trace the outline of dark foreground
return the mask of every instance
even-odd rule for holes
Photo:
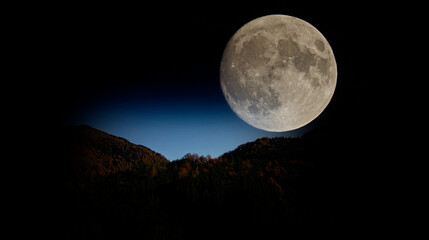
[[[63,158],[66,163],[64,210],[60,213],[64,218],[63,227],[65,239],[238,239],[259,237],[263,239],[280,239],[292,236],[334,236],[345,237],[358,235],[357,224],[361,224],[363,231],[369,225],[361,220],[362,214],[356,192],[359,180],[354,180],[356,169],[351,168],[354,158],[333,148],[333,142],[328,139],[321,141],[318,136],[308,135],[298,139],[285,138],[263,139],[242,145],[235,150],[215,159],[194,154],[188,154],[180,160],[170,162],[160,155],[142,146],[135,145],[122,138],[118,138],[92,128],[83,126],[69,128],[64,131]]]

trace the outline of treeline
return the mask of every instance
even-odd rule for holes
[[[169,162],[162,156],[143,147],[134,145],[124,139],[118,138],[88,127],[77,127],[71,131],[75,134],[73,141],[68,141],[66,155],[74,152],[72,161],[78,160],[80,164],[70,164],[78,174],[68,174],[74,177],[66,179],[67,193],[65,236],[70,239],[104,239],[109,238],[134,239],[227,239],[259,236],[266,239],[277,237],[285,238],[292,235],[329,231],[332,227],[332,216],[329,212],[329,204],[323,200],[324,188],[316,163],[310,160],[303,139],[281,138],[268,139],[264,138],[241,146],[235,150],[216,158],[194,154],[187,154],[180,160]]]
[[[147,171],[153,168],[164,168],[169,161],[161,155],[143,146],[133,144],[125,139],[111,135],[88,126],[72,126],[65,129],[63,135],[62,161],[66,161],[68,171],[67,176],[70,179],[82,179],[90,177],[104,176],[121,173],[127,171]]]

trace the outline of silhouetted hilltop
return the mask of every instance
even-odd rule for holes
[[[304,145],[301,139],[297,138],[290,138],[278,137],[276,138],[261,138],[251,142],[241,145],[234,150],[230,152],[224,154],[220,157],[226,158],[237,157],[249,159],[266,159],[277,160],[286,159],[303,158]]]
[[[65,128],[63,142],[63,156],[69,167],[67,185],[69,202],[66,211],[66,234],[71,240],[81,237],[101,239],[111,238],[131,239],[230,239],[258,237],[265,239],[274,239],[280,235],[289,236],[296,234],[315,233],[321,234],[333,231],[337,226],[334,221],[336,214],[335,204],[338,203],[331,180],[336,178],[335,171],[322,165],[333,166],[328,156],[312,152],[312,144],[301,138],[263,138],[241,145],[236,149],[217,158],[188,154],[179,160],[170,162],[161,155],[145,147],[133,144],[122,138],[117,137],[87,126]],[[324,158],[316,162],[315,158]]]
[[[94,176],[105,176],[126,171],[150,170],[154,167],[158,167],[165,166],[169,161],[162,155],[153,151],[146,147],[134,144],[123,138],[117,137],[91,127],[82,125],[84,126],[71,126],[64,129],[63,136],[63,154],[69,166],[70,173],[78,178]]]

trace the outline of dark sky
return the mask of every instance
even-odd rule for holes
[[[361,78],[362,56],[367,39],[365,33],[365,21],[356,20],[356,7],[350,4],[330,6],[294,6],[285,1],[275,3],[261,2],[257,4],[249,1],[245,7],[217,2],[209,3],[192,1],[192,4],[177,3],[173,6],[167,2],[135,6],[71,6],[56,12],[64,20],[58,26],[58,34],[54,37],[59,54],[63,60],[57,72],[58,86],[55,96],[56,108],[62,125],[77,124],[86,124],[117,136],[123,137],[136,144],[144,145],[172,160],[180,158],[189,152],[216,157],[244,143],[262,137],[287,136],[299,136],[313,129],[324,125],[348,127],[359,124],[364,111],[368,79]],[[219,70],[222,53],[230,37],[242,26],[253,19],[270,14],[284,14],[301,18],[316,27],[326,37],[334,52],[338,69],[337,87],[332,101],[320,116],[306,127],[294,131],[282,133],[271,133],[253,128],[237,117],[229,107],[220,89]]]

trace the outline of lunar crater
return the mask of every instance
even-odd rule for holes
[[[319,40],[321,39],[316,39],[315,41],[315,45],[317,49],[321,52],[322,52],[326,49],[325,48],[323,41]]]

